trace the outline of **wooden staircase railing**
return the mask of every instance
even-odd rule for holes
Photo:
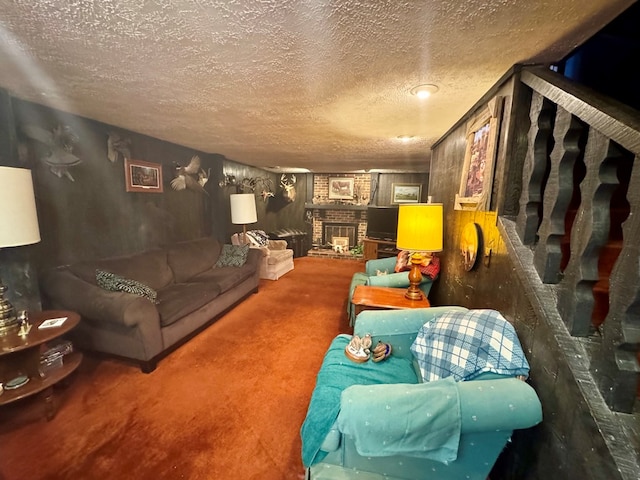
[[[524,68],[519,79],[528,89],[530,124],[524,161],[519,213],[515,224],[522,243],[534,247],[534,265],[544,283],[557,284],[557,308],[570,333],[575,336],[600,335],[600,345],[591,361],[591,370],[604,398],[614,411],[632,412],[637,397],[638,387],[640,332],[640,164],[637,160],[640,153],[640,113],[623,105],[577,85],[562,76],[542,68]]]

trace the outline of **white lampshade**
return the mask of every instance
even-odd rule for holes
[[[255,198],[254,194],[230,194],[231,218],[231,222],[234,224],[248,224],[257,222],[257,216]]]
[[[26,169],[9,167],[0,167],[0,205],[3,212],[0,216],[0,247],[11,247],[32,244],[41,241],[40,236],[31,171]]]
[[[427,204],[404,204],[399,206],[397,238],[396,244],[398,249],[416,252],[438,252],[443,250],[443,205],[438,203],[429,203]]]

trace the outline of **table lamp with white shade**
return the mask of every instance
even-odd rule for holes
[[[422,275],[419,268],[423,261],[422,252],[440,252],[443,248],[443,205],[439,203],[423,203],[421,204],[403,204],[399,206],[397,237],[396,244],[398,249],[410,251],[411,269],[409,273],[409,280],[410,284],[404,296],[411,300],[420,300],[425,296],[419,287],[422,280]]]
[[[246,225],[248,224],[257,222],[257,214],[254,194],[251,193],[247,194],[230,194],[231,218],[231,222],[234,224],[241,224],[243,227],[243,243],[247,243],[246,230]]]
[[[26,169],[0,166],[0,204],[4,207],[0,223],[0,248],[22,246],[36,243],[40,241],[40,236],[31,171]],[[8,289],[0,279],[0,336],[18,328],[19,324],[13,305],[4,298],[4,294]]]

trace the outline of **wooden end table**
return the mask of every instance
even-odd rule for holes
[[[15,331],[0,337],[0,382],[4,384],[20,375],[28,375],[29,381],[22,386],[10,390],[5,388],[0,397],[0,406],[8,404],[44,391],[47,419],[51,419],[56,414],[53,402],[53,385],[63,380],[79,367],[83,355],[78,352],[72,352],[63,357],[63,362],[61,366],[48,372],[45,376],[40,376],[40,355],[45,343],[56,339],[67,333],[79,323],[80,315],[74,312],[58,310],[50,310],[39,312],[30,313],[29,322],[32,326],[30,332],[23,338]],[[38,328],[45,320],[66,317],[64,323],[60,326],[43,329]]]
[[[361,285],[357,285],[355,289],[352,298],[352,302],[356,316],[363,310],[372,309],[400,309],[423,308],[429,308],[430,304],[426,296],[419,300],[411,300],[404,297],[406,289],[402,288],[381,287]]]

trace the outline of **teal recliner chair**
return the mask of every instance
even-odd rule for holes
[[[351,302],[356,285],[366,285],[384,287],[405,288],[409,287],[408,271],[395,273],[394,270],[397,259],[395,256],[386,258],[369,260],[365,265],[365,272],[359,272],[354,274],[351,281],[347,306],[347,311],[350,324],[353,327],[355,320],[355,309]],[[427,277],[423,276],[420,288],[427,298],[434,280]]]
[[[369,362],[357,364],[346,359],[343,351],[352,336],[342,334],[335,338],[325,357],[301,432],[303,461],[308,480],[451,480],[468,479],[485,480],[514,430],[532,427],[542,420],[541,404],[533,388],[518,378],[486,372],[473,380],[456,382],[451,377],[424,384],[410,348],[420,328],[426,323],[451,310],[466,312],[464,307],[436,307],[427,309],[375,311],[363,311],[356,319],[354,335],[372,334],[374,346],[379,339],[393,346],[392,356],[380,363]],[[324,382],[330,384],[323,395],[317,394]],[[321,422],[336,418],[330,425],[323,426]],[[340,389],[343,376],[345,387]],[[327,394],[334,399],[327,402]]]

